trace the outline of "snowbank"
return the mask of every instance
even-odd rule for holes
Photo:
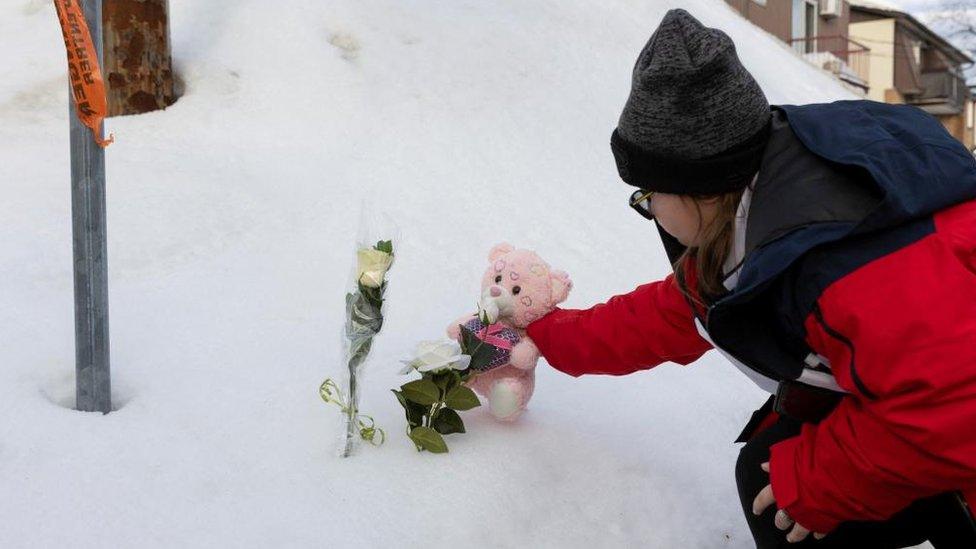
[[[632,62],[667,8],[681,6],[728,33],[774,103],[807,103],[852,97],[841,85],[741,18],[719,0],[398,1],[222,0],[171,2],[173,48],[187,94],[168,111],[109,121],[118,141],[108,150],[112,357],[117,412],[104,417],[74,412],[71,251],[65,62],[58,26],[50,1],[12,0],[0,6],[0,45],[6,54],[0,88],[0,221],[0,408],[1,546],[286,547],[327,546],[750,547],[734,491],[732,439],[763,395],[716,354],[687,369],[670,365],[624,378],[571,379],[540,364],[537,396],[519,425],[497,426],[478,411],[466,416],[470,434],[452,439],[448,456],[418,455],[401,431],[404,423],[389,388],[400,384],[396,361],[419,339],[441,336],[444,325],[474,304],[488,247],[501,239],[532,248],[572,274],[577,288],[567,305],[583,307],[665,274],[668,267],[650,226],[624,205],[629,192],[617,179],[607,141],[628,92]],[[342,462],[334,456],[338,415],[316,396],[320,380],[337,373],[341,306],[360,203],[393,213],[405,238],[392,278],[388,324],[374,351],[362,405],[390,434],[389,443]]]

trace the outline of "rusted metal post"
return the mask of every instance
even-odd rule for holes
[[[106,84],[109,116],[135,114],[164,109],[176,101],[170,48],[168,14],[168,0],[104,0],[103,22],[105,51],[103,68]]]

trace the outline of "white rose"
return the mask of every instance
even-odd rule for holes
[[[426,341],[419,343],[415,351],[415,358],[402,362],[407,366],[399,373],[406,374],[414,370],[422,372],[438,371],[450,369],[461,370],[467,369],[470,364],[471,357],[462,353],[460,346],[456,341],[450,340]]]
[[[393,256],[385,252],[371,248],[357,250],[357,280],[365,286],[371,288],[379,288],[383,283],[386,274],[393,262]]]

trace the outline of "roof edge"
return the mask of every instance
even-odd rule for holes
[[[886,9],[879,7],[849,2],[850,8],[854,10],[877,15],[885,16],[901,20],[906,21],[922,34],[929,38],[939,46],[943,50],[962,64],[974,64],[974,59],[927,26],[912,15],[908,13],[898,10]]]

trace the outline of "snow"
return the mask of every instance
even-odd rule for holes
[[[650,226],[624,205],[630,191],[618,181],[607,142],[628,92],[633,60],[668,7],[682,7],[728,32],[773,103],[807,103],[854,97],[836,81],[742,19],[719,0],[394,1],[226,0],[171,2],[173,51],[187,93],[167,111],[109,121],[118,141],[108,149],[112,362],[116,412],[106,416],[73,412],[73,320],[65,59],[56,17],[48,0],[10,0],[0,5],[0,44],[6,56],[0,87],[0,221],[0,404],[1,546],[284,547],[336,546],[751,547],[735,492],[732,469],[738,448],[730,442],[765,395],[714,352],[691,367],[668,366],[622,378],[569,378],[540,363],[537,393],[526,416],[516,425],[497,425],[480,410],[464,414],[469,434],[449,437],[448,455],[418,454],[404,435],[401,411],[389,389],[402,383],[397,363],[418,340],[440,337],[447,323],[472,308],[489,246],[502,239],[536,250],[576,280],[568,306],[585,307],[665,274],[669,266]],[[318,399],[321,379],[339,374],[341,307],[362,201],[396,219],[403,238],[392,277],[387,322],[366,372],[362,406],[389,434],[388,442],[345,461],[335,457],[339,415]]]
[[[903,11],[901,7],[895,3],[883,0],[849,0],[850,4],[857,6],[859,6],[897,12]]]

